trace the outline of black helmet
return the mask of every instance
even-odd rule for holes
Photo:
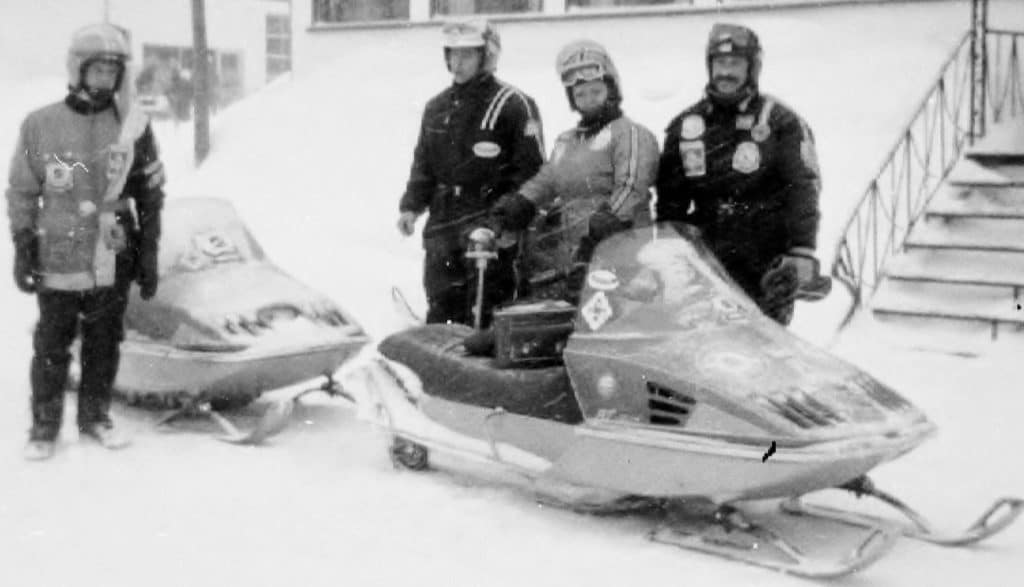
[[[709,77],[711,73],[711,64],[713,57],[721,55],[732,55],[744,57],[749,61],[748,84],[753,88],[757,88],[761,68],[763,51],[757,35],[753,30],[740,25],[725,23],[717,23],[712,26],[709,36],[706,51],[706,63]]]

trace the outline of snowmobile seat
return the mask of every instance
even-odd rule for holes
[[[378,347],[379,352],[388,359],[399,362],[411,369],[420,377],[424,391],[431,396],[481,407],[502,408],[510,413],[574,424],[582,422],[583,418],[565,367],[561,365],[539,368],[501,368],[494,357],[468,355],[462,343],[463,339],[474,332],[472,328],[457,324],[429,324],[396,333],[383,340]]]

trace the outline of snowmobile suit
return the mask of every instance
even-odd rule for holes
[[[40,315],[33,340],[34,352],[31,371],[33,426],[31,437],[37,440],[53,440],[59,431],[63,409],[63,394],[70,358],[68,350],[80,324],[82,337],[82,372],[79,392],[78,422],[81,428],[109,422],[108,412],[111,390],[119,360],[118,345],[123,338],[123,318],[131,279],[138,279],[151,296],[156,290],[156,258],[163,194],[160,188],[148,188],[144,167],[157,159],[156,143],[147,121],[136,114],[120,112],[113,101],[102,107],[71,94],[64,100],[33,112],[24,120],[12,164],[6,197],[12,234],[32,234],[38,239],[37,284]],[[139,222],[137,227],[127,199],[132,198]]]
[[[422,233],[425,252],[424,285],[428,302],[427,322],[469,322],[475,275],[464,258],[466,234],[480,223],[495,200],[503,194],[515,190],[541,167],[544,152],[540,118],[534,100],[517,89],[498,80],[491,74],[485,73],[463,84],[454,84],[430,100],[425,109],[406,191],[400,201],[400,212],[430,213]],[[498,259],[490,263],[485,304],[485,321],[494,305],[510,298],[514,292],[513,250],[501,250]]]
[[[674,118],[668,125],[658,174],[656,215],[659,221],[682,221],[700,227],[704,239],[731,276],[746,293],[760,304],[764,293],[760,282],[774,260],[785,253],[796,251],[813,254],[819,222],[818,200],[820,188],[820,178],[813,136],[808,126],[797,114],[771,96],[756,92],[734,106],[718,104],[706,97]],[[792,316],[792,301],[787,308],[770,314],[780,322],[787,323]]]
[[[541,212],[531,227],[526,242],[523,265],[525,273],[534,284],[530,293],[535,297],[555,297],[572,301],[574,293],[567,280],[578,255],[581,242],[588,233],[588,221],[595,212],[603,209],[612,213],[626,225],[638,226],[650,222],[650,188],[657,177],[658,153],[657,139],[651,131],[625,116],[619,116],[608,122],[602,121],[590,125],[582,124],[564,132],[556,139],[550,160],[541,168],[540,172],[519,190],[522,195],[533,202]],[[539,287],[543,283],[551,283],[553,288]]]

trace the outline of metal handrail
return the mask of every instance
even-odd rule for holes
[[[836,247],[831,274],[850,290],[853,300],[849,311],[840,328],[848,323],[853,314],[880,284],[885,263],[893,254],[901,250],[904,242],[928,204],[958,160],[965,144],[983,135],[987,121],[999,122],[1006,115],[1013,117],[1024,113],[1024,76],[1022,72],[1021,47],[1024,43],[1024,31],[989,30],[984,33],[985,55],[975,55],[973,30],[965,33],[946,60],[893,147],[887,153],[876,176],[872,179],[844,227]],[[979,112],[975,96],[975,74],[982,72],[982,106]]]

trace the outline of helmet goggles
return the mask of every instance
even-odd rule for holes
[[[709,35],[708,50],[708,55],[732,54],[748,55],[757,52],[759,48],[758,40],[749,29],[736,25],[719,23],[714,25]]]

